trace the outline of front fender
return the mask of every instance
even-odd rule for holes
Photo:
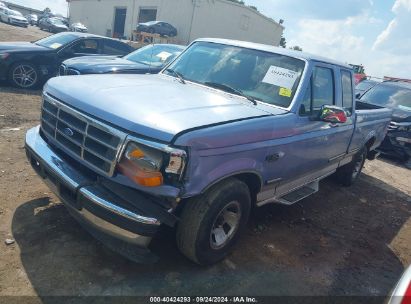
[[[203,193],[213,186],[226,178],[242,174],[252,174],[260,180],[260,185],[263,185],[263,178],[261,172],[263,172],[263,163],[257,160],[259,158],[243,155],[236,155],[227,154],[225,155],[207,157],[199,157],[195,159],[191,158],[191,164],[188,170],[189,179],[185,185],[185,189],[183,197],[191,197]],[[253,154],[260,154],[254,150]],[[261,151],[261,156],[266,153]]]

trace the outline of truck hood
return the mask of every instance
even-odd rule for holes
[[[90,75],[52,78],[45,86],[45,92],[87,114],[121,128],[127,132],[133,133],[165,142],[171,142],[176,135],[182,132],[197,128],[240,120],[285,113],[285,110],[274,108],[271,112],[254,105],[246,99],[202,86],[189,83],[183,84],[173,77],[162,75],[126,75]]]
[[[85,57],[78,57],[67,60],[62,63],[68,67],[79,71],[83,74],[90,73],[98,73],[119,72],[128,70],[132,70],[137,72],[141,70],[141,73],[150,71],[150,66],[140,63],[138,63],[114,56],[89,56]]]

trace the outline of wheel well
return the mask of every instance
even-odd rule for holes
[[[377,138],[373,137],[369,139],[365,145],[365,146],[367,149],[367,151],[370,151],[371,148],[374,144],[376,140],[376,139]]]
[[[257,198],[257,194],[260,192],[262,184],[261,178],[256,174],[252,173],[242,173],[237,175],[231,176],[238,179],[244,182],[248,187],[250,192],[251,198],[253,203],[256,203]]]

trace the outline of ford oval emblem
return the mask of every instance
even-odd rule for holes
[[[74,135],[74,133],[70,128],[66,128],[63,130],[64,134],[66,134],[67,136],[71,136],[70,137]]]

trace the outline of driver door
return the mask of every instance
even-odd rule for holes
[[[279,192],[285,192],[291,189],[296,183],[307,182],[328,174],[337,168],[339,163],[345,156],[353,133],[353,115],[347,111],[348,120],[344,123],[334,124],[314,119],[319,113],[322,106],[327,105],[334,105],[342,107],[342,86],[339,68],[331,65],[317,63],[313,68],[310,82],[306,89],[305,94],[300,106],[295,128],[297,131],[296,137],[298,140],[292,143],[291,158],[295,165],[291,171],[286,170],[284,177],[284,183],[276,190]]]

